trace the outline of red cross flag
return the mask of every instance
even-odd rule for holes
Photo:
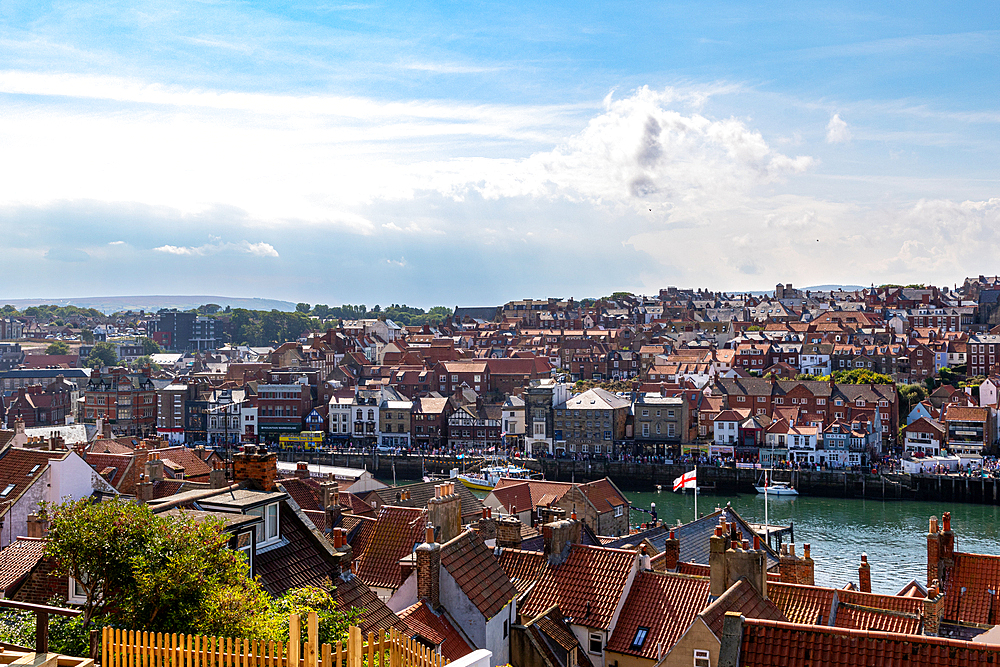
[[[684,473],[684,474],[673,481],[673,490],[676,491],[688,488],[696,488],[697,484],[696,478],[697,469]]]

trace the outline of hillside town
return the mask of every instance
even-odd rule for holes
[[[3,428],[0,438],[0,602],[39,615],[36,652],[45,652],[49,614],[91,614],[96,601],[119,585],[111,576],[69,563],[60,513],[88,506],[140,507],[149,521],[211,523],[220,533],[219,549],[238,554],[247,576],[275,601],[306,589],[326,592],[340,610],[356,612],[351,633],[410,645],[410,665],[549,667],[729,667],[738,665],[847,664],[988,664],[1000,659],[1000,557],[960,551],[968,536],[946,508],[905,539],[927,557],[919,576],[897,592],[879,583],[891,566],[856,552],[857,578],[818,586],[816,553],[783,528],[751,522],[730,505],[707,498],[693,521],[666,522],[651,512],[637,523],[621,479],[550,480],[523,466],[533,461],[622,461],[829,471],[896,469],[932,474],[994,474],[1000,398],[1000,277],[978,276],[957,287],[893,286],[815,292],[782,285],[763,296],[668,288],[651,298],[622,292],[602,299],[525,299],[488,307],[457,307],[420,324],[402,324],[361,306],[358,319],[330,318],[303,303],[267,345],[251,345],[237,333],[264,321],[258,311],[71,312],[48,308],[3,310]],[[376,458],[437,460],[444,471],[402,481],[375,475]],[[101,660],[99,641],[115,623],[111,606],[104,635],[92,634],[91,659]],[[358,467],[328,465],[334,455],[354,456]],[[303,667],[323,666],[315,645]]]
[[[434,324],[400,325],[386,315],[348,319],[315,319],[310,308],[267,345],[248,345],[233,323],[246,315],[220,311],[99,314],[83,311],[67,316],[41,309],[3,317],[3,415],[7,429],[73,426],[194,446],[265,444],[292,450],[331,448],[408,452],[507,451],[529,457],[698,459],[843,468],[874,465],[906,455],[981,457],[996,446],[1000,350],[1000,277],[967,278],[960,288],[917,286],[817,292],[779,284],[773,293],[759,296],[666,288],[653,298],[622,293],[601,299],[525,299],[494,307],[457,307]]]

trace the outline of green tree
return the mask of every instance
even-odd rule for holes
[[[848,371],[837,371],[833,373],[833,377],[834,381],[840,384],[874,384],[887,385],[894,384],[893,379],[888,375],[877,373],[867,369],[853,369]]]
[[[93,333],[90,329],[83,329],[81,332],[81,339],[84,343],[89,344],[93,344],[95,339]]]
[[[311,312],[311,306],[307,303],[301,302],[296,304],[296,309],[295,307],[296,312],[305,314]]]
[[[154,354],[158,354],[162,352],[161,346],[154,340],[148,337],[141,337],[138,341],[142,344],[143,350],[143,354],[147,356]]]
[[[103,341],[95,343],[85,364],[89,368],[99,368],[103,366],[115,366],[119,363],[115,347],[110,343]]]
[[[163,369],[160,365],[153,361],[149,355],[143,355],[133,360],[129,365],[133,368],[138,369],[148,367],[155,371],[159,371]]]
[[[68,344],[63,341],[55,341],[46,348],[46,354],[51,355],[67,355],[71,352]]]
[[[910,412],[912,408],[927,397],[927,390],[923,385],[917,384],[905,384],[903,385],[897,385],[897,389],[900,400],[900,412],[901,416]]]
[[[57,573],[76,578],[87,593],[80,625],[82,637],[89,626],[108,622],[120,626],[160,632],[181,632],[287,641],[287,614],[316,611],[320,617],[321,641],[335,641],[346,637],[348,624],[358,622],[358,612],[340,613],[328,591],[318,588],[293,589],[281,598],[272,599],[255,579],[251,579],[245,559],[227,546],[230,535],[224,532],[221,520],[200,521],[186,515],[170,516],[155,514],[146,505],[117,499],[97,504],[84,499],[44,507],[51,526],[45,555],[51,558]]]

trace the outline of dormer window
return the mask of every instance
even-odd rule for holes
[[[272,503],[265,506],[252,509],[247,512],[247,514],[263,518],[263,526],[257,526],[256,544],[258,548],[270,545],[276,543],[279,539],[279,522],[278,503]]]

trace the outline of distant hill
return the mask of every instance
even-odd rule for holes
[[[162,308],[176,308],[180,310],[186,310],[210,303],[226,307],[269,311],[276,310],[289,312],[295,309],[295,303],[280,300],[257,298],[191,295],[152,295],[148,296],[105,296],[70,298],[0,299],[0,305],[9,304],[21,310],[29,306],[46,305],[66,306],[71,305],[83,308],[92,308],[107,313],[130,310],[135,311],[141,310],[154,312]]]

